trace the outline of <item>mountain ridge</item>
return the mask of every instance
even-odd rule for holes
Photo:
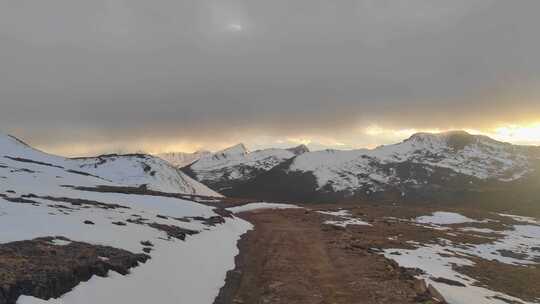
[[[214,190],[227,195],[228,191],[242,183],[270,170],[277,165],[288,159],[309,151],[306,146],[301,145],[293,148],[285,149],[272,148],[252,151],[251,152],[241,143],[236,145],[206,156],[183,168],[183,172]]]
[[[461,199],[460,193],[470,191],[483,191],[484,187],[517,185],[528,180],[539,172],[540,154],[540,147],[515,145],[498,141],[482,135],[473,135],[463,131],[454,131],[435,134],[429,133],[417,133],[397,144],[381,146],[374,149],[344,150],[328,150],[308,152],[280,162],[271,169],[261,173],[228,190],[227,195],[265,199],[311,202],[321,201],[362,200],[411,200]],[[448,192],[437,199],[436,192]]]
[[[127,155],[109,154],[96,157],[69,158],[43,153],[12,137],[0,134],[0,255],[1,265],[0,304],[61,302],[72,303],[149,303],[157,299],[165,303],[211,303],[218,294],[228,271],[234,267],[234,258],[237,254],[237,240],[252,227],[250,223],[235,217],[225,209],[227,201],[219,197],[207,197],[215,192],[188,177],[165,161],[145,154],[131,154]],[[200,286],[196,292],[192,292],[194,286]]]
[[[208,155],[212,154],[212,152],[205,150],[200,150],[192,153],[180,152],[175,152],[161,153],[154,155],[160,158],[167,161],[173,165],[180,168],[191,164],[199,159]]]
[[[221,195],[196,181],[162,159],[146,154],[107,154],[94,157],[82,157],[68,158],[47,153],[34,148],[28,144],[14,136],[0,133],[0,159],[9,159],[13,161],[30,163],[62,169],[69,173],[91,176],[99,179],[124,185],[137,187],[143,185],[151,189],[167,192],[212,196],[221,196]]]

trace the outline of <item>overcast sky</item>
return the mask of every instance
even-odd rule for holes
[[[13,134],[49,151],[72,155],[117,151],[143,150],[153,152],[204,148],[217,149],[241,140],[253,148],[309,143],[314,147],[354,148],[382,144],[398,140],[417,130],[466,129],[499,136],[501,128],[531,126],[539,131],[528,143],[540,144],[540,0],[333,0],[91,0],[10,0],[0,2],[0,131]],[[515,138],[520,143],[529,138]]]

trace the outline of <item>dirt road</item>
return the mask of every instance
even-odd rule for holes
[[[346,231],[337,227],[322,224],[322,215],[316,212],[302,209],[264,210],[241,214],[242,217],[255,225],[255,229],[244,236],[239,245],[241,253],[237,258],[237,268],[229,274],[226,285],[215,303],[219,304],[236,303],[257,304],[261,303],[284,304],[323,304],[426,303],[431,297],[419,280],[414,279],[410,273],[371,250],[354,244]]]

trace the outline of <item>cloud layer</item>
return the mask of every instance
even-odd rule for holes
[[[385,142],[366,133],[365,129],[374,126],[390,130],[463,128],[485,130],[508,124],[540,122],[540,74],[539,1],[524,0],[517,3],[503,0],[405,1],[375,0],[299,0],[295,1],[229,0],[174,1],[170,0],[97,0],[84,3],[67,0],[21,0],[0,2],[0,130],[16,134],[44,147],[68,153],[91,153],[121,147],[128,150],[140,148],[158,150],[178,148],[217,147],[240,140],[259,146],[293,138],[309,137],[332,146],[360,146]]]

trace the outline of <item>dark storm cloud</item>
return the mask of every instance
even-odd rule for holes
[[[540,119],[538,83],[540,75],[539,1],[473,0],[436,1],[343,0],[337,1],[309,0],[285,1],[179,0],[106,0],[84,1],[62,0],[20,0],[0,2],[0,128],[41,144],[100,141],[105,142],[143,138],[212,141],[232,134],[250,136],[257,134],[282,137],[314,133],[330,135],[373,124],[390,128],[484,128],[499,123],[516,123]]]

